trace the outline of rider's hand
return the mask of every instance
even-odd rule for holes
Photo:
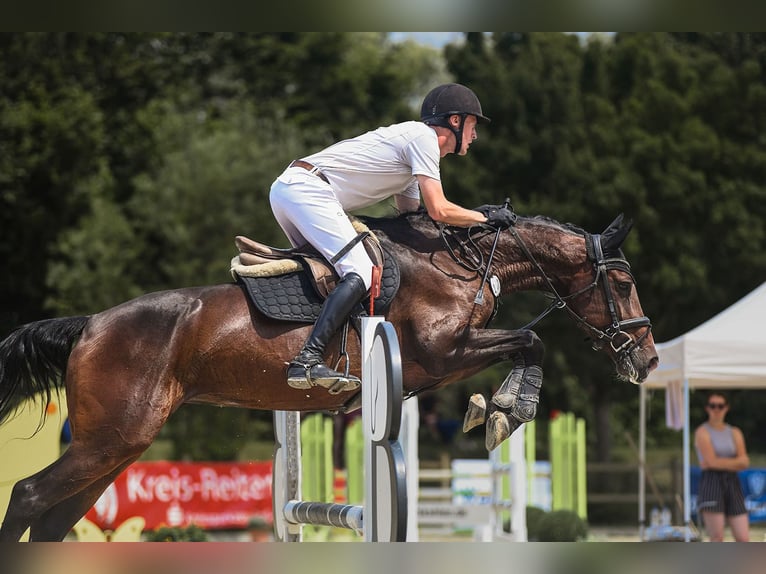
[[[486,223],[491,226],[497,229],[506,229],[512,226],[516,220],[516,214],[514,213],[504,205],[483,205],[474,209],[484,215],[487,219]]]

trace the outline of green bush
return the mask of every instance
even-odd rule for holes
[[[545,513],[541,516],[537,525],[537,540],[544,542],[572,542],[586,539],[588,532],[587,523],[574,512],[569,510],[557,510]]]
[[[527,541],[556,542],[575,541],[587,539],[588,527],[587,522],[580,518],[575,512],[568,510],[560,510],[548,512],[536,506],[526,506]],[[503,522],[503,532],[511,532],[510,518]]]
[[[193,524],[186,527],[161,527],[153,531],[144,531],[145,540],[149,542],[203,542],[208,540],[206,532],[199,526]]]
[[[535,506],[526,506],[526,513],[527,539],[530,541],[535,541],[540,539],[540,524],[544,516],[547,514],[545,510]]]
[[[530,541],[535,541],[539,539],[539,526],[541,518],[546,514],[546,511],[536,506],[526,506],[526,517],[527,539]],[[503,524],[503,531],[507,533],[511,532],[511,528],[510,519],[506,519]]]

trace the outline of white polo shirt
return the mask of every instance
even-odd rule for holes
[[[321,170],[328,179],[339,201],[346,211],[352,211],[373,205],[393,195],[400,194],[417,200],[421,197],[415,175],[421,175],[440,180],[440,152],[435,130],[419,121],[409,121],[379,128],[356,137],[341,141],[304,159]]]

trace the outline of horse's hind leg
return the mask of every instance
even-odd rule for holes
[[[72,443],[59,459],[38,473],[20,481],[14,486],[5,519],[0,530],[0,541],[18,541],[28,527],[33,526],[31,535],[34,540],[61,540],[76,522],[88,509],[88,502],[93,503],[108,485],[110,479],[142,454],[153,441],[168,416],[166,411],[156,410],[150,406],[123,415],[121,419],[115,414],[115,418],[107,423],[91,412],[87,415],[70,408],[74,434]],[[86,422],[94,430],[84,430]],[[109,412],[119,413],[115,408]]]
[[[31,525],[30,536],[30,541],[47,541],[62,540],[97,501],[99,497],[124,469],[128,467],[138,457],[134,457],[121,465],[111,473],[93,483],[73,496],[53,506]]]
[[[73,526],[96,501],[109,484],[122,470],[139,457],[145,448],[137,449],[113,446],[108,457],[103,456],[103,450],[86,447],[75,441],[59,459],[38,473],[20,481],[14,486],[6,515],[0,531],[0,541],[18,541],[27,528],[31,527],[30,541],[61,541]]]
[[[78,473],[70,469],[77,466],[73,461],[70,451],[66,451],[62,457],[41,471],[16,483],[13,488],[5,517],[0,530],[0,541],[18,541],[27,529],[46,511],[54,505],[68,498],[90,483],[85,478],[78,478]]]
[[[57,505],[78,495],[103,477],[111,474],[121,461],[110,459],[99,459],[97,454],[86,455],[76,449],[74,443],[58,460],[39,472],[16,483],[13,489],[4,521],[0,530],[0,541],[18,541],[28,527],[39,524],[42,516]],[[50,528],[56,530],[59,526],[51,523]],[[52,540],[61,540],[66,532],[59,537]]]

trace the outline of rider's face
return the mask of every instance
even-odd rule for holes
[[[462,145],[458,155],[466,155],[471,143],[478,138],[477,125],[477,117],[469,114],[465,119],[462,135]],[[452,116],[452,120],[456,128],[459,127],[461,116]]]

